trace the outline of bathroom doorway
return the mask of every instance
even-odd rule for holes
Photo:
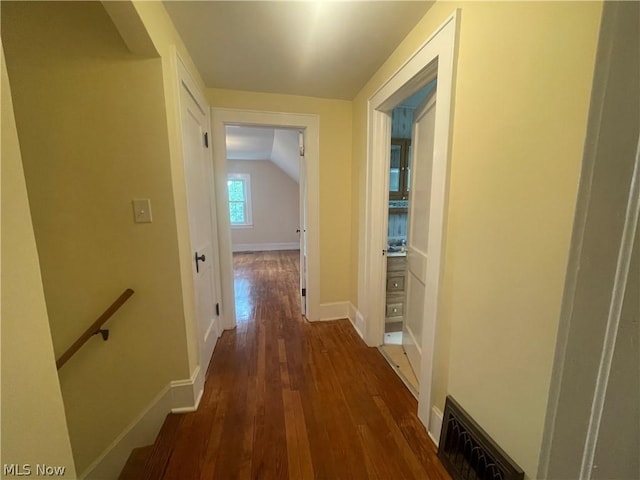
[[[403,101],[393,109],[392,116],[389,173],[386,263],[386,287],[384,343],[381,351],[413,394],[418,397],[421,356],[422,315],[416,309],[422,302],[424,284],[421,280],[422,274],[416,272],[415,261],[407,262],[408,244],[413,246],[413,257],[419,257],[422,251],[420,244],[425,243],[425,227],[428,222],[428,209],[411,210],[411,198],[429,198],[431,155],[420,156],[420,178],[412,178],[413,144],[419,134],[425,151],[433,151],[432,133],[437,79],[433,78],[419,91]],[[409,232],[410,219],[414,227],[413,232]]]

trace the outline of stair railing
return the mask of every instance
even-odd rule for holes
[[[101,334],[104,341],[108,339],[110,330],[101,328],[106,321],[134,294],[134,290],[130,289],[126,289],[91,325],[83,333],[62,355],[56,362],[56,364],[58,371],[93,335]]]

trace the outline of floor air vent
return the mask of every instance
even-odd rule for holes
[[[447,396],[440,441],[438,451],[438,456],[454,480],[523,480],[524,472],[486,433],[451,396]]]

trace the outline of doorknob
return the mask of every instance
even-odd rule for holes
[[[200,261],[205,262],[206,258],[204,254],[198,256],[197,252],[195,252],[195,256],[196,270],[198,274],[199,272],[199,263]]]

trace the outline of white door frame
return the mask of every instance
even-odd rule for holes
[[[610,379],[629,276],[638,273],[630,270],[634,241],[640,231],[640,137],[634,148],[624,140],[629,135],[639,135],[632,123],[626,121],[627,110],[618,103],[619,97],[611,92],[625,92],[625,99],[632,105],[637,104],[637,87],[637,80],[627,73],[638,68],[638,60],[629,64],[626,50],[615,48],[637,35],[638,27],[637,15],[631,2],[605,2],[602,13],[583,155],[568,262],[549,389],[549,394],[537,475],[538,479],[573,478],[587,480],[593,476],[601,425],[605,411]],[[609,193],[613,188],[623,191],[625,195],[613,199]],[[603,242],[597,232],[607,232],[608,242]],[[602,293],[594,299],[591,293],[596,290]],[[604,217],[615,221],[604,225]],[[636,18],[635,24],[626,22],[630,18]],[[591,261],[595,254],[599,257],[597,262]]]
[[[305,131],[307,230],[307,284],[306,288],[307,302],[307,311],[306,318],[311,321],[319,320],[320,269],[319,202],[319,119],[317,115],[232,109],[213,107],[211,110],[214,169],[216,180],[216,205],[218,225],[223,303],[230,314],[225,316],[225,330],[236,326],[230,220],[227,207],[226,188],[227,162],[226,154],[225,125],[262,126],[301,129]]]
[[[180,149],[183,156],[182,133],[182,112],[181,89],[185,88],[206,117],[206,130],[209,135],[212,128],[208,102],[190,73],[184,61],[178,52],[174,50],[175,65],[178,82],[176,94],[178,102],[176,106],[180,125]],[[214,170],[210,167],[209,189],[208,193],[211,206],[211,238],[213,283],[215,299],[221,301],[220,257],[219,250],[218,220],[214,202],[215,198]],[[198,352],[198,366],[195,371],[194,398],[194,405],[198,404],[204,387],[205,375],[217,339],[221,335],[224,324],[224,316],[222,311],[211,328],[206,334],[204,344],[214,342],[210,352]],[[198,336],[197,346],[200,351],[201,343],[197,314],[196,284],[194,279],[193,287],[194,301],[196,308],[193,330],[187,324],[187,332]],[[190,223],[189,225],[189,253],[192,249]],[[190,268],[193,269],[193,259],[190,254]],[[185,171],[185,198],[187,188]],[[211,160],[211,149],[209,148],[209,157]],[[210,339],[211,335],[215,335],[215,339]]]
[[[305,147],[305,132],[299,129],[298,138],[299,178],[298,185],[299,183],[299,229],[298,227],[300,254],[299,267],[300,276],[299,280],[301,309],[303,315],[307,317],[307,307],[306,286],[308,277],[307,260],[307,238],[306,234],[307,228],[307,222],[306,215],[307,211],[306,204],[307,193],[306,188],[306,174],[307,170],[306,166]]]
[[[383,253],[387,246],[386,217],[388,213],[387,194],[390,156],[391,124],[391,112],[401,101],[415,93],[437,76],[436,108],[434,146],[433,175],[429,237],[429,261],[427,267],[427,299],[438,299],[443,257],[448,189],[452,101],[456,47],[460,14],[459,8],[380,88],[368,101],[368,147],[365,173],[366,195],[364,218],[364,233],[360,240],[360,250],[363,254],[358,273],[358,306],[365,319],[365,338],[369,346],[380,346],[384,340],[385,260]],[[438,314],[438,302],[425,302],[426,320],[423,331],[422,346],[422,362],[420,379],[418,415],[423,424],[429,428],[429,413],[431,409],[431,384],[436,325]]]

